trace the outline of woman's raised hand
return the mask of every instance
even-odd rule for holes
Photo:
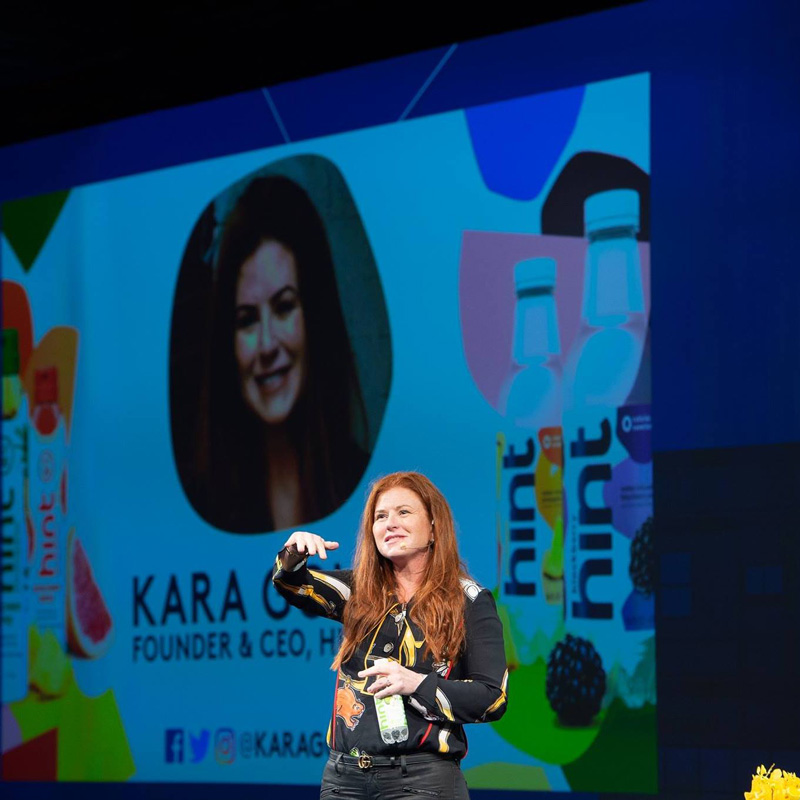
[[[308,556],[317,555],[323,560],[327,558],[327,550],[336,550],[339,546],[339,542],[326,540],[316,534],[303,531],[294,531],[286,542],[284,547],[294,546],[298,553],[306,553]]]

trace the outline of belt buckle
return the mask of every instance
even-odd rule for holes
[[[358,757],[358,766],[363,770],[370,769],[373,765],[372,758],[369,754],[363,753]]]

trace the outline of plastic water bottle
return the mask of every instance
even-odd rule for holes
[[[510,665],[527,664],[547,654],[552,639],[563,620],[562,608],[563,594],[561,396],[560,342],[555,301],[556,262],[549,258],[535,258],[518,263],[513,271],[517,298],[513,346],[513,369],[503,393],[506,424],[497,437],[497,513],[500,596],[500,612],[506,628],[508,658]]]
[[[564,413],[566,526],[565,531],[566,591],[565,614],[567,631],[593,641],[607,669],[616,664],[629,673],[637,666],[641,650],[640,638],[624,635],[629,626],[623,618],[623,608],[633,588],[629,575],[632,527],[652,514],[652,474],[650,448],[650,405],[626,405],[640,368],[646,336],[647,323],[636,232],[639,228],[639,196],[634,190],[622,189],[599,193],[586,199],[584,210],[587,241],[581,327],[566,362]]]
[[[407,718],[405,710],[405,701],[401,695],[392,695],[384,698],[374,698],[381,737],[385,744],[396,744],[407,740],[409,734]]]
[[[639,229],[639,196],[635,190],[619,189],[596,194],[586,199],[584,210],[586,236],[588,240],[584,279],[581,327],[565,364],[566,391],[565,408],[592,405],[620,406],[625,402],[635,382],[643,352],[647,325],[638,246],[636,236]]]

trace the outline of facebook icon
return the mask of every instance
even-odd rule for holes
[[[165,737],[165,759],[167,763],[182,763],[184,760],[184,733],[182,729],[167,729]]]

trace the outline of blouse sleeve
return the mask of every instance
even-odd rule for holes
[[[340,570],[324,571],[307,568],[306,557],[294,564],[290,558],[284,566],[279,552],[273,571],[272,580],[276,589],[290,604],[306,612],[318,616],[324,616],[337,621],[341,621],[345,604],[350,596],[352,570]]]
[[[488,590],[483,589],[472,599],[469,592],[465,610],[466,644],[461,659],[463,679],[449,680],[435,672],[427,675],[409,700],[427,719],[444,722],[464,723],[493,721],[501,718],[506,709],[508,673],[504,648],[502,624],[497,613],[494,598]]]

